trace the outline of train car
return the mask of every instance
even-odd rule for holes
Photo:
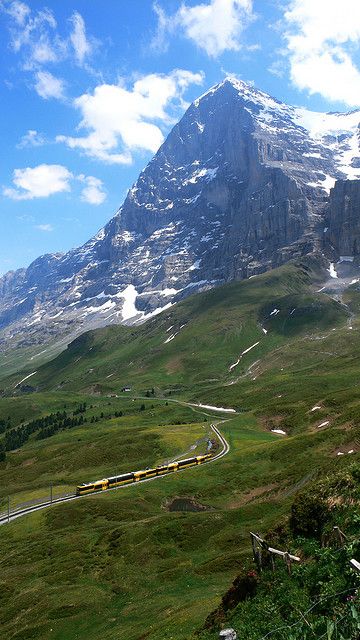
[[[166,465],[161,465],[156,468],[156,475],[159,475],[166,474],[168,470],[168,466]]]
[[[155,477],[157,474],[157,469],[155,468],[145,469],[146,473],[146,477]]]
[[[105,490],[109,488],[109,483],[108,479],[104,479],[91,483],[84,483],[76,487],[76,494],[77,496]]]
[[[174,472],[178,470],[178,462],[172,462],[167,465],[167,468],[168,472]]]
[[[134,474],[135,473],[132,472],[124,474],[108,478],[109,485],[109,489],[110,488],[117,486],[134,482]]]
[[[149,470],[142,470],[134,472],[134,481],[137,482],[146,478],[147,476],[147,471]]]
[[[156,475],[161,475],[176,471],[178,470],[178,464],[177,462],[173,462],[166,465],[162,465],[157,467],[156,470]]]
[[[197,464],[197,459],[193,457],[193,458],[186,459],[178,461],[178,469],[181,469],[185,467],[193,466]]]
[[[200,464],[205,462],[212,458],[212,454],[204,454],[206,455],[197,456],[196,459],[196,464]]]

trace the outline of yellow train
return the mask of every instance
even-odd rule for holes
[[[213,456],[210,454],[207,454],[198,456],[159,466],[155,468],[142,470],[128,473],[100,480],[90,483],[84,483],[77,486],[76,491],[77,496],[105,490],[118,486],[135,482],[145,479],[174,472],[190,466],[201,464],[209,460]]]

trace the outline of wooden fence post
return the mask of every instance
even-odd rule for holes
[[[292,562],[299,562],[301,561],[300,557],[290,554],[288,551],[284,552],[269,546],[268,543],[255,533],[250,532],[251,539],[254,559],[260,572],[262,569],[262,557],[261,552],[263,548],[266,551],[270,554],[271,564],[273,571],[275,568],[275,561],[274,559],[276,555],[281,556],[286,564],[289,574],[291,574],[291,566]]]
[[[352,567],[353,568],[359,572],[360,572],[360,562],[354,559],[352,559],[351,558],[350,563]]]
[[[334,534],[337,540],[339,547],[345,546],[344,545],[347,538],[345,534],[342,532],[338,526],[334,526],[333,529]]]

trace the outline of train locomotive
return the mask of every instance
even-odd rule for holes
[[[206,454],[170,463],[166,465],[161,465],[155,468],[146,469],[127,473],[115,476],[89,483],[85,483],[81,484],[76,487],[76,495],[78,496],[106,490],[119,486],[136,482],[149,478],[170,473],[181,470],[188,467],[198,465],[207,462],[212,456],[212,454]]]

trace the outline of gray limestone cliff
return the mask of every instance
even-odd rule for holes
[[[353,258],[355,262],[359,263],[360,259],[360,180],[338,180],[330,193],[330,201],[328,223],[328,227],[326,230],[326,241],[335,252],[335,259],[340,260],[341,257]]]

